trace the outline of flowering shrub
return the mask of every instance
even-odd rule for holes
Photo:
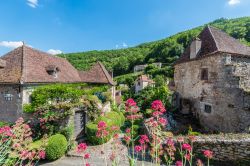
[[[38,149],[34,149],[30,150],[29,147],[33,141],[31,136],[32,134],[31,130],[29,125],[25,124],[23,118],[19,118],[16,122],[12,127],[7,126],[0,128],[0,143],[1,141],[0,148],[0,165],[32,165],[40,160],[45,158],[45,152],[43,146]]]

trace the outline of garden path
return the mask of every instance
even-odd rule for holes
[[[96,146],[88,146],[88,149],[86,153],[89,153],[91,157],[88,161],[89,162],[91,166],[105,166],[105,158],[103,153],[102,155],[102,151],[108,154],[106,155],[109,156],[112,152],[112,145],[113,141],[110,141],[104,145],[104,151],[102,145]],[[62,158],[56,161],[48,163],[42,163],[39,165],[48,166],[84,166],[82,158],[83,154],[77,154],[77,153],[73,151],[69,153],[68,156]],[[116,152],[117,157],[120,159],[119,166],[129,166],[129,162],[127,157],[128,153],[128,149],[125,145],[121,144],[119,144],[117,149]],[[148,162],[144,161],[144,166],[149,166],[152,165]],[[112,166],[110,165],[112,164],[108,156],[107,160],[108,162],[108,166]],[[137,166],[141,166],[143,162],[139,161],[137,162]]]

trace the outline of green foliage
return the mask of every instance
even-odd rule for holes
[[[96,120],[100,115],[101,114],[101,110],[99,110],[97,106],[99,102],[100,104],[101,102],[98,98],[97,96],[91,95],[86,95],[82,97],[81,101],[83,105],[84,109],[85,109],[89,119],[92,121]]]
[[[11,125],[7,122],[0,121],[0,127],[8,126]]]
[[[51,136],[48,141],[48,145],[46,147],[46,158],[50,160],[55,160],[61,158],[65,153],[67,149],[67,141],[64,135],[60,134],[56,134],[56,135]]]
[[[81,85],[73,84],[56,84],[54,85],[49,85],[40,87],[36,89],[35,90],[31,95],[32,105],[33,108],[47,104],[50,102],[56,102],[54,103],[69,101],[72,103],[75,103],[79,101],[79,99],[83,93],[83,91],[79,89],[79,86]]]
[[[31,104],[24,104],[23,107],[23,112],[28,113],[33,113],[35,109],[33,107]]]
[[[86,70],[97,61],[101,61],[109,70],[113,70],[115,76],[126,74],[132,72],[135,65],[147,63],[157,62],[161,62],[165,64],[165,66],[171,66],[176,59],[180,56],[183,51],[188,45],[192,39],[196,37],[201,31],[205,26],[201,26],[196,28],[182,32],[167,38],[160,40],[152,42],[146,43],[133,47],[125,49],[110,50],[98,51],[91,51],[78,53],[63,54],[59,56],[66,57],[77,69]],[[229,34],[234,37],[249,45],[250,45],[250,17],[241,17],[243,18],[232,19],[228,19],[222,18],[208,24],[221,29]],[[164,72],[165,76],[169,77],[173,76],[173,69],[167,68],[169,72]]]
[[[148,87],[144,89],[139,93],[134,95],[133,97],[137,103],[140,108],[141,108],[143,112],[141,113],[145,114],[145,110],[149,108],[151,108],[151,103],[155,100],[161,100],[166,107],[169,107],[170,105],[170,99],[171,93],[167,86],[165,85],[166,86],[152,87]]]

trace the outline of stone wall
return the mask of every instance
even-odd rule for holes
[[[212,150],[214,154],[214,155],[213,159],[216,160],[225,161],[246,160],[250,160],[250,134],[227,134],[225,135],[213,135],[201,136],[197,136],[197,140],[195,141],[194,146],[195,153],[202,153],[203,150]]]
[[[248,91],[250,83],[250,58],[234,57],[229,54],[218,54],[220,53],[200,59],[175,65],[175,71],[174,75],[175,85],[175,89],[182,101],[182,111],[192,113],[199,119],[201,124],[208,130],[213,130],[225,132],[249,132],[250,122],[250,94]],[[208,80],[201,80],[201,73],[202,69],[208,69]],[[207,106],[212,107],[210,112],[204,111]]]

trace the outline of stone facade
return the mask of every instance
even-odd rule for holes
[[[227,132],[249,132],[250,122],[250,95],[249,91],[250,85],[250,58],[245,58],[238,56],[232,56],[231,54],[218,52],[216,54],[191,61],[175,65],[175,71],[174,76],[176,93],[180,101],[180,108],[183,113],[192,113],[198,117],[202,125],[208,129],[213,130]],[[203,71],[207,72],[207,79],[202,79]]]
[[[13,122],[19,117],[22,115],[22,102],[21,89],[19,85],[0,85],[0,113],[1,111],[0,121]]]

